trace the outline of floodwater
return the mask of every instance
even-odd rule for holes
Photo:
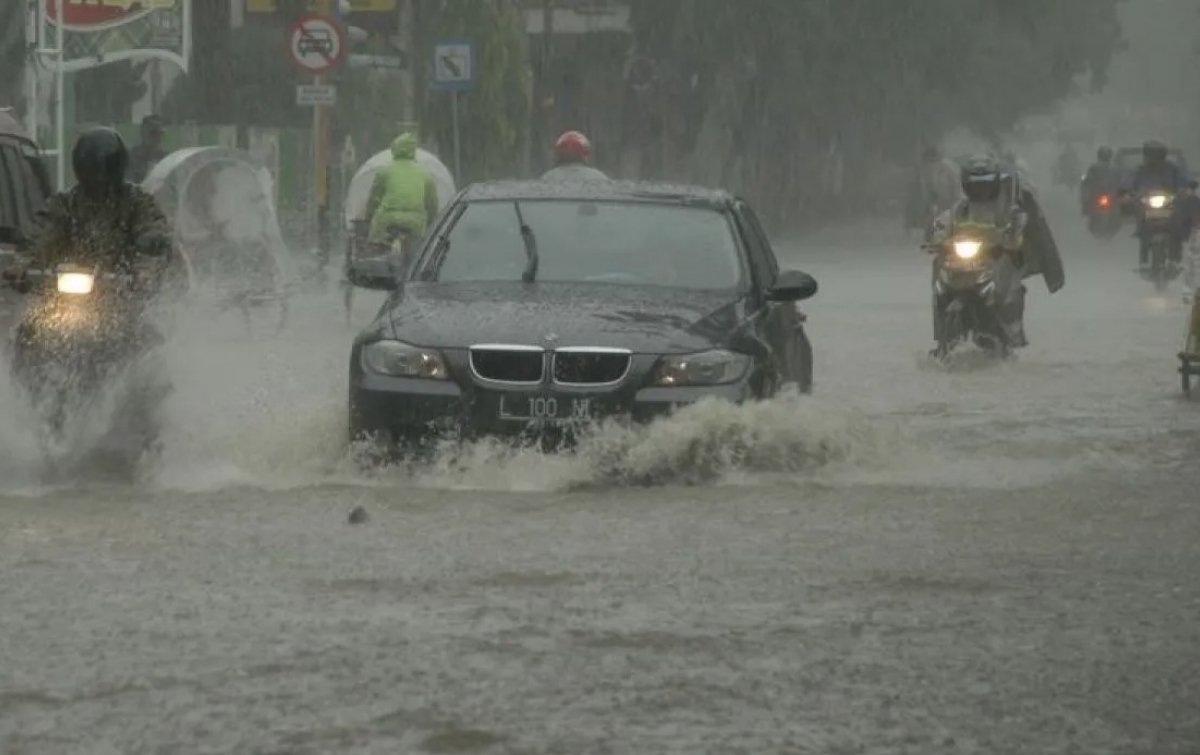
[[[818,360],[815,395],[745,408],[701,404],[646,430],[609,429],[568,458],[484,446],[412,474],[361,475],[344,461],[346,355],[350,338],[381,298],[360,294],[356,326],[344,325],[336,293],[301,303],[285,333],[248,335],[237,316],[184,318],[168,355],[176,383],[162,465],[139,485],[39,486],[32,443],[15,419],[0,431],[0,753],[815,753],[1193,754],[1200,750],[1200,463],[1200,405],[1182,400],[1175,360],[1187,312],[1176,290],[1164,297],[1133,275],[1133,241],[1093,242],[1065,212],[1054,219],[1066,256],[1068,287],[1051,298],[1039,279],[1031,281],[1026,328],[1031,344],[1010,364],[965,359],[949,372],[925,363],[931,337],[927,258],[884,223],[826,232],[779,246],[782,259],[817,276],[821,293],[803,306]],[[16,400],[0,385],[0,409],[19,419]],[[370,514],[364,525],[346,523],[356,505]]]

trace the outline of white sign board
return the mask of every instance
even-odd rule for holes
[[[347,50],[341,27],[334,19],[314,14],[303,17],[293,24],[289,33],[289,52],[293,64],[303,72],[318,75],[336,67],[345,56]]]
[[[474,85],[477,75],[474,44],[469,40],[446,40],[435,44],[432,78],[431,82],[436,89],[459,91],[469,89]]]
[[[296,86],[296,105],[301,106],[333,106],[336,102],[336,87],[332,85],[321,85],[304,84]]]

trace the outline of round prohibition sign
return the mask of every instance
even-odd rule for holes
[[[346,55],[346,45],[341,25],[335,19],[319,14],[309,14],[298,19],[292,26],[289,33],[289,57],[294,66],[303,72],[316,75],[329,71],[339,65]]]

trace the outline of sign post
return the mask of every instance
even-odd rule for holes
[[[291,61],[301,72],[313,75],[313,84],[297,86],[297,104],[313,106],[313,159],[315,208],[315,219],[319,238],[324,236],[322,225],[325,219],[328,202],[328,162],[326,129],[328,117],[328,109],[337,99],[334,85],[325,85],[322,79],[324,74],[336,68],[346,56],[347,46],[342,26],[337,20],[325,14],[316,13],[303,16],[293,23],[289,32],[289,49]],[[320,0],[319,7],[327,11],[332,0]],[[321,256],[326,253],[322,247]]]
[[[66,188],[67,129],[73,122],[73,81],[65,75],[117,61],[132,60],[164,60],[174,63],[186,74],[191,53],[191,0],[157,0],[153,2],[82,2],[76,0],[1,0],[4,4],[25,5],[27,9],[27,38],[35,43],[36,64],[29,67],[27,118],[31,133],[41,140],[42,110],[46,105],[41,81],[43,72],[53,73],[53,108],[46,108],[45,117],[54,119],[53,133],[44,140],[55,142],[44,154],[56,156],[58,189]]]
[[[476,50],[474,40],[462,39],[451,39],[438,42],[434,47],[434,56],[430,88],[449,92],[451,96],[451,109],[455,179],[461,181],[462,174],[461,163],[461,139],[458,108],[458,96],[460,92],[469,91],[476,84],[478,73]]]

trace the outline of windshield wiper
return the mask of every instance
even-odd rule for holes
[[[522,282],[529,283],[535,281],[538,269],[539,258],[536,238],[531,228],[526,224],[518,201],[514,201],[513,205],[518,220],[527,258],[527,263],[522,275]]]

